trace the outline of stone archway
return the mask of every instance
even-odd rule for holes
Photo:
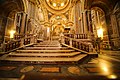
[[[17,12],[24,11],[24,5],[22,1],[23,0],[13,0],[15,1],[9,0],[5,1],[1,0],[4,1],[0,3],[0,12],[1,10],[0,15],[0,20],[1,18],[0,25],[1,25],[0,29],[1,27],[0,31],[1,35],[0,33],[0,43],[3,43],[5,35],[8,35],[9,33],[9,29],[11,29],[12,28],[13,30],[15,18],[15,15]]]
[[[106,22],[111,20],[107,17],[111,17],[109,16],[108,16],[110,12],[112,9],[109,8],[110,6],[112,8],[111,1],[107,0],[103,0],[105,1],[101,0],[97,1],[99,0],[85,0],[85,7],[88,11],[89,9],[90,14],[91,18],[90,16],[91,20],[91,23],[92,33],[95,34],[95,37],[99,36],[98,35],[97,30],[101,28],[104,30],[103,35],[103,44],[105,44],[104,47],[107,46],[105,45],[109,46],[110,49],[110,43],[109,28],[109,23],[111,22],[107,23],[109,22]]]

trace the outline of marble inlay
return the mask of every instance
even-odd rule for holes
[[[69,66],[68,71],[73,74],[78,74],[79,76],[80,72],[80,71],[78,67],[70,67]]]
[[[43,72],[60,72],[60,68],[58,67],[43,67],[38,71]]]
[[[33,66],[28,66],[23,68],[19,71],[24,73],[27,72],[31,71],[35,68]]]

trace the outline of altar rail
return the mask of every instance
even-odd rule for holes
[[[88,35],[86,34],[63,34],[66,36],[71,38],[80,39],[88,39]]]
[[[18,36],[14,39],[11,40],[6,43],[3,43],[2,48],[2,52],[7,52],[20,47],[31,43],[35,43],[37,39],[36,40],[36,35],[31,34],[27,34],[23,36],[22,37]]]
[[[78,49],[82,50],[86,52],[92,52],[93,51],[93,47],[91,43],[79,41],[75,40],[77,39],[66,37],[68,36],[64,36],[64,43]]]

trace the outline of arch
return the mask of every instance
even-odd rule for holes
[[[21,2],[22,5],[23,3],[23,10],[26,14],[28,9],[27,1],[25,0],[20,0]]]
[[[3,33],[1,34],[0,35],[2,38],[0,38],[0,40],[3,40],[1,42],[5,41],[4,40],[5,32],[8,32],[6,29],[8,26],[10,30],[14,25],[14,17],[17,12],[19,12],[23,11],[24,13],[25,9],[24,2],[21,0],[13,0],[15,1],[11,0],[6,0],[8,1],[2,1],[4,2],[0,3],[0,11],[1,9],[0,16],[1,14],[0,18],[2,18],[2,23],[0,25],[2,25],[2,27],[0,31],[0,33]],[[4,24],[5,25],[2,24],[3,22]]]
[[[104,11],[104,16],[105,26],[104,27],[100,24],[98,24],[99,27],[97,28],[102,28],[106,30],[103,32],[103,41],[108,42],[104,44],[109,45],[111,45],[110,36],[109,37],[110,33],[109,29],[110,27],[110,15],[113,9],[113,7],[112,0],[85,0],[85,5],[84,5],[86,9],[91,11],[92,9],[96,7],[102,10],[103,13]],[[93,24],[93,20],[92,22],[92,27],[94,31],[92,32],[95,34],[97,34],[97,30],[98,30],[100,29],[96,29],[93,27],[97,26]],[[98,35],[95,35],[96,38]]]
[[[106,14],[111,11],[111,8],[108,7],[112,6],[109,4],[111,3],[107,1],[109,0],[103,0],[105,1],[101,0],[98,0],[100,1],[96,0],[95,1],[93,0],[85,0],[84,3],[85,10],[86,9],[90,10],[92,7],[98,7],[102,9],[105,13]]]
[[[54,24],[58,23],[59,22],[62,24],[66,24],[67,20],[66,16],[64,15],[54,15],[50,18],[50,22]]]
[[[93,2],[90,8],[97,7],[101,8],[105,13],[106,14],[108,14],[111,10],[108,6],[108,5],[101,1],[96,1],[98,2]]]
[[[64,31],[65,26],[66,28],[67,19],[65,15],[53,15],[50,19],[50,21],[52,25],[52,27],[51,25],[53,34],[54,35],[58,34],[57,35],[60,33],[63,33]]]

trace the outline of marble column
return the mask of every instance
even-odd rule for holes
[[[20,34],[24,34],[25,26],[25,24],[26,20],[25,22],[26,18],[26,14],[24,13],[22,13],[22,17],[21,28]]]
[[[79,15],[81,15],[81,20],[80,21],[81,23],[80,30],[81,28],[80,33],[83,34],[84,34],[84,21],[83,16],[83,12]]]
[[[98,34],[97,36],[98,23],[98,20],[97,13],[94,9],[93,13],[94,17],[94,22],[93,23],[94,27],[93,32],[94,35],[97,39]]]
[[[118,27],[116,17],[113,13],[113,15],[111,15],[111,23],[113,32],[113,36],[114,34],[117,38],[119,34],[118,32],[118,28],[117,25]]]
[[[18,25],[20,32],[20,34],[24,35],[25,26],[26,14],[23,12],[21,12],[17,13],[21,15],[21,18],[18,20],[20,20],[20,24]],[[20,46],[23,46],[24,44],[24,39],[22,37],[20,44]]]
[[[111,16],[111,20],[112,30],[112,36],[113,40],[112,41],[114,42],[114,46],[118,47],[119,45],[120,47],[119,42],[120,44],[119,37],[118,26],[117,22],[116,15],[112,14]]]
[[[78,5],[75,5],[75,25],[76,23],[75,27],[76,25],[75,32],[77,35],[79,32],[79,18],[78,9]]]
[[[91,34],[93,32],[92,25],[91,12],[92,11],[88,10],[88,15],[87,13],[88,17],[88,21],[89,31]]]
[[[83,17],[84,25],[84,33],[87,34],[88,32],[88,26],[87,28],[88,25],[87,20],[86,9],[83,13]]]
[[[88,28],[88,34],[89,36],[87,37],[91,38],[91,36],[93,33],[92,23],[91,14],[91,10],[88,10],[87,12],[87,16]]]
[[[100,26],[100,20],[99,16],[100,16],[98,11],[96,12],[97,22],[98,26]]]

